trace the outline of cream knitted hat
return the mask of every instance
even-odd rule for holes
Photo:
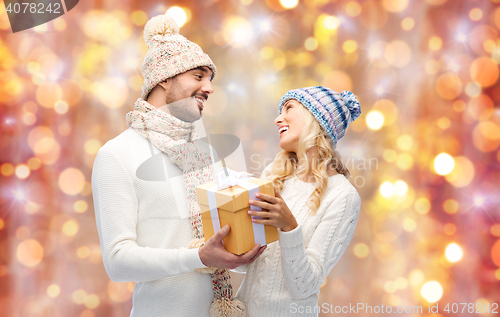
[[[216,67],[210,58],[197,44],[190,41],[183,36],[179,34],[179,27],[172,17],[165,15],[159,15],[150,19],[146,24],[144,30],[144,38],[149,49],[144,59],[142,66],[142,74],[144,78],[144,82],[142,88],[142,98],[146,100],[151,90],[159,83],[166,79],[201,66],[205,66],[211,69],[213,73],[212,78],[216,73]]]

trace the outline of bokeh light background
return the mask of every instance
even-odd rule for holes
[[[359,97],[363,112],[338,147],[352,173],[351,179],[362,197],[361,214],[354,237],[345,254],[322,287],[319,302],[342,306],[352,304],[422,306],[426,317],[428,304],[439,303],[441,316],[446,303],[478,303],[484,306],[500,302],[500,149],[500,87],[498,83],[500,56],[500,0],[393,0],[373,1],[329,0],[110,1],[82,1],[69,13],[39,27],[12,34],[3,3],[0,7],[0,112],[1,119],[0,164],[0,313],[5,316],[126,316],[130,312],[133,283],[112,283],[106,275],[102,262],[91,194],[91,170],[96,153],[103,144],[126,129],[125,116],[139,96],[142,83],[141,64],[147,49],[142,36],[143,26],[150,17],[169,11],[181,23],[181,34],[200,45],[211,56],[219,70],[203,115],[207,133],[235,133],[242,141],[249,172],[260,173],[280,149],[277,130],[273,123],[279,98],[289,89],[322,84],[338,91],[351,90]]]

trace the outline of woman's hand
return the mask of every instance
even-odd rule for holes
[[[275,195],[276,197],[261,193],[257,193],[256,197],[262,201],[250,200],[248,204],[263,208],[263,211],[257,211],[249,210],[248,214],[252,216],[252,220],[254,223],[274,226],[285,232],[295,229],[298,225],[297,221],[279,193],[274,188]],[[253,217],[260,217],[264,219],[257,219]]]

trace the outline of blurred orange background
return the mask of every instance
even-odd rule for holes
[[[100,146],[126,129],[125,116],[139,96],[142,84],[141,65],[147,49],[141,33],[148,19],[168,11],[181,25],[180,33],[199,45],[211,56],[218,68],[213,94],[207,102],[202,117],[207,133],[231,133],[241,138],[248,171],[258,175],[280,150],[277,130],[274,124],[279,98],[290,89],[321,84],[339,91],[350,90],[361,100],[362,116],[350,126],[338,148],[352,174],[351,179],[362,199],[361,213],[352,243],[321,288],[320,305],[423,306],[423,314],[404,313],[409,316],[447,316],[443,309],[447,303],[473,303],[475,308],[500,305],[500,86],[498,82],[500,57],[500,0],[389,0],[371,1],[329,0],[109,1],[86,0],[58,19],[25,31],[12,33],[4,5],[0,4],[0,209],[0,313],[5,316],[129,316],[133,283],[115,283],[109,280],[103,267],[95,221],[90,183],[93,161]],[[439,303],[440,314],[429,314],[426,307]],[[242,276],[235,276],[236,288]]]

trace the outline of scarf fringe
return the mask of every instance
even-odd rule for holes
[[[246,313],[245,308],[243,304],[239,299],[235,298],[231,300],[224,298],[220,298],[218,299],[214,299],[211,305],[210,310],[210,317],[246,317]]]

